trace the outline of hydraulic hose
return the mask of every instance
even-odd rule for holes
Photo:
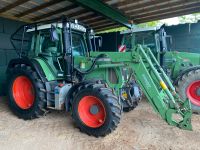
[[[79,69],[74,67],[74,69],[80,73],[81,74],[87,74],[93,71],[95,67],[97,60],[101,59],[99,58],[103,58],[107,55],[103,54],[101,54],[97,56],[94,60],[91,66],[88,70],[84,71],[82,71]]]

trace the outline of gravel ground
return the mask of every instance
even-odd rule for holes
[[[200,135],[200,116],[194,114],[192,119],[193,131],[189,131],[181,130],[175,127],[168,126],[157,114],[155,114],[149,104],[144,99],[135,110],[129,113],[123,114],[121,122],[118,128],[111,134],[103,138],[97,138],[80,133],[78,129],[75,126],[69,114],[62,112],[54,111],[42,118],[29,121],[23,121],[12,114],[7,105],[5,98],[0,98],[0,150],[48,150],[92,150],[158,150],[165,150],[163,149],[172,150],[180,149],[183,150],[190,150],[200,149],[200,141],[199,143]]]

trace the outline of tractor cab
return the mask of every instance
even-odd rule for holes
[[[32,40],[32,46],[34,42],[39,42],[34,45],[36,45],[32,50],[36,52],[36,54],[44,54],[51,55],[57,53],[57,54],[62,53],[63,53],[63,46],[62,27],[62,23],[54,23],[52,24],[38,25],[36,30],[36,27],[30,28],[32,29],[27,29],[27,33],[31,32],[30,33],[34,32],[34,36]],[[69,38],[73,38],[71,39],[72,43],[72,50],[74,55],[84,55],[86,51],[87,47],[86,40],[85,41],[86,28],[81,25],[78,24],[76,20],[76,23],[71,23],[71,33],[72,33]],[[67,28],[69,28],[69,27],[70,22],[68,25],[67,23]]]
[[[164,29],[164,26],[160,26],[162,27],[158,27],[140,28],[135,28],[121,32],[122,35],[123,33],[123,37],[121,45],[123,45],[126,47],[126,51],[128,51],[133,48],[137,45],[140,44],[151,49],[151,50],[156,57],[158,61],[161,61],[162,57],[161,55],[162,55],[167,51],[171,51],[172,39],[170,35],[167,35]]]
[[[66,69],[64,58],[66,55],[70,55],[70,57],[79,58],[78,60],[83,59],[88,55],[89,50],[91,46],[91,42],[94,36],[91,35],[83,25],[79,24],[77,20],[73,21],[66,22],[66,26],[64,30],[62,22],[55,23],[44,24],[42,23],[31,25],[27,25],[22,27],[16,32],[11,36],[11,41],[19,56],[19,57],[23,57],[34,58],[39,57],[45,59],[51,66],[55,74],[59,77],[63,76]]]

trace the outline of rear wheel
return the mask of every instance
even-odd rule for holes
[[[184,100],[188,97],[191,102],[192,106],[192,108],[193,112],[200,113],[200,71],[199,69],[197,70],[190,71],[190,72],[183,75],[182,78],[179,79],[177,86],[177,91],[182,99]]]
[[[111,90],[100,85],[96,84],[87,84],[80,86],[78,90],[77,90],[72,102],[72,116],[76,123],[78,127],[83,132],[87,133],[88,135],[92,135],[96,137],[103,136],[104,136],[112,132],[118,125],[120,121],[121,115],[122,112],[120,103],[117,97],[113,94]]]
[[[28,119],[32,119],[37,118],[42,115],[44,115],[46,106],[45,94],[44,92],[45,88],[43,84],[37,74],[31,67],[24,64],[19,64],[21,65],[16,65],[14,68],[10,69],[10,71],[8,75],[9,82],[8,87],[9,105],[12,111],[20,118],[22,118],[26,120]]]
[[[28,109],[33,105],[35,97],[35,90],[31,81],[29,78],[23,75],[19,75],[21,76],[16,77],[13,83],[12,92],[14,99],[17,105],[22,109]]]

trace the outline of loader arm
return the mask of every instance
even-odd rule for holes
[[[176,92],[170,80],[161,67],[157,61],[153,54],[149,48],[145,48],[138,44],[131,52],[120,53],[116,52],[92,52],[90,56],[95,57],[102,53],[107,55],[107,57],[111,58],[111,62],[106,64],[104,63],[96,65],[96,71],[98,71],[98,68],[106,68],[111,67],[126,68],[124,67],[130,68],[133,72],[134,77],[141,88],[143,92],[154,109],[155,111],[159,113],[162,118],[170,125],[176,126],[183,129],[192,130],[191,119],[192,112],[191,109],[191,105],[188,99],[182,101],[179,96]],[[118,85],[119,88],[122,85]]]
[[[192,113],[191,109],[191,105],[188,99],[185,100],[181,100],[179,96],[176,92],[170,80],[163,70],[162,68],[157,61],[153,54],[149,48],[144,48],[140,45],[138,45],[133,51],[132,55],[136,63],[131,64],[134,71],[135,77],[142,89],[148,100],[153,107],[168,124],[176,126],[183,129],[192,130],[191,121],[191,117]]]

